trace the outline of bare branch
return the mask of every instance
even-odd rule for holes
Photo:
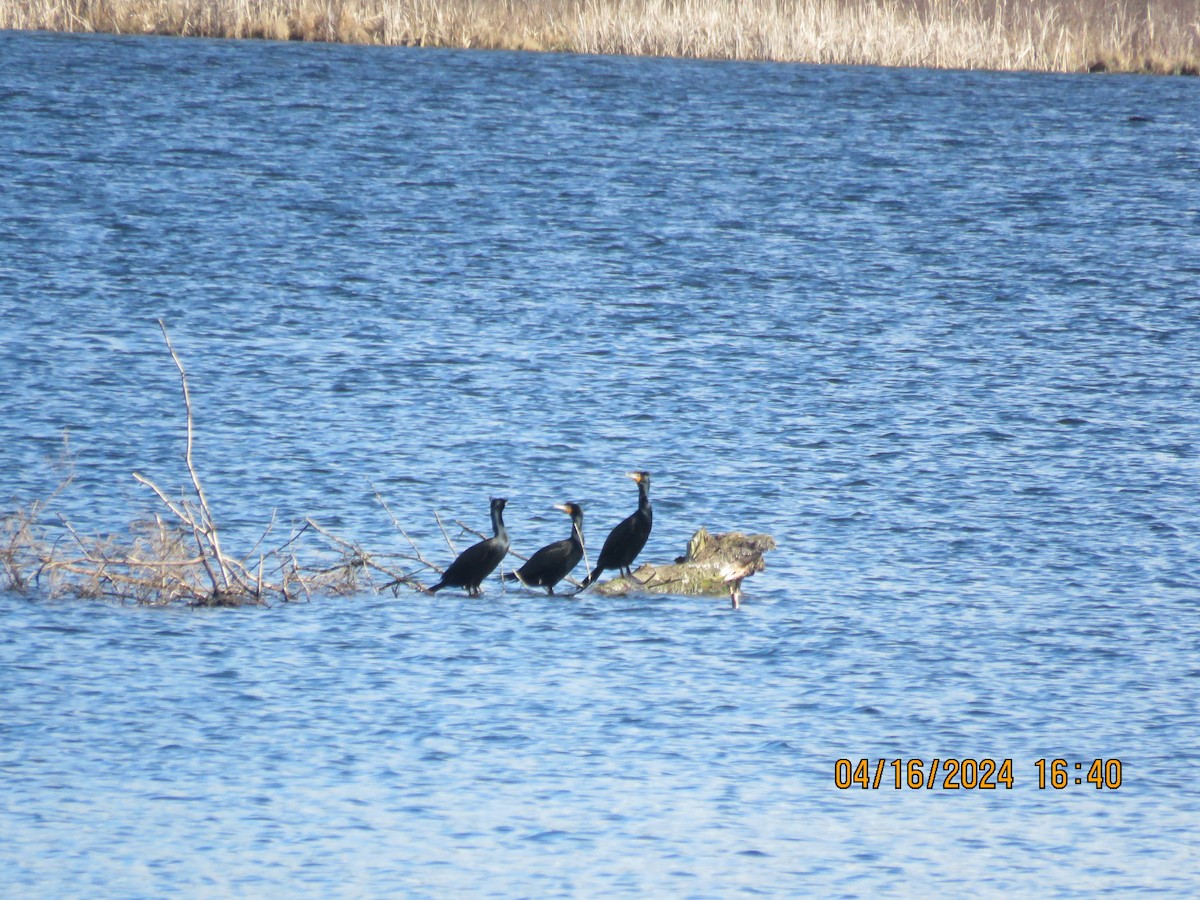
[[[435,509],[434,513],[434,517],[446,543],[451,552],[452,556],[456,557],[459,555],[448,535],[439,514]]]
[[[212,584],[214,593],[221,591],[221,585],[204,549],[204,542],[202,538],[203,531],[186,509],[175,503],[156,485],[148,479],[134,471],[133,476],[139,483],[151,488],[159,498],[192,532],[202,559],[203,566]]]
[[[455,519],[454,524],[458,525],[462,533],[466,534],[470,534],[474,536],[479,540],[483,540],[487,538],[487,535],[471,528],[459,520]]]
[[[200,531],[205,535],[209,542],[221,574],[220,590],[229,590],[229,576],[223,556],[216,527],[200,481],[194,466],[192,455],[194,426],[189,388],[185,369],[174,349],[164,322],[160,318],[158,322],[169,352],[180,374],[186,415],[186,439],[185,462],[199,503],[202,516]]]

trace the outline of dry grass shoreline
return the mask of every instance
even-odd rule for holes
[[[1200,74],[1200,0],[761,0],[0,0],[0,28],[429,46],[945,68],[1070,72],[1101,71]]]

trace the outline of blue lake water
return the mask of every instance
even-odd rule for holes
[[[239,610],[153,609],[0,593],[0,881],[16,896],[638,896],[1196,893],[1200,888],[1200,540],[1200,80],[887,70],[0,33],[0,501],[5,511],[53,491],[64,431],[75,456],[75,483],[52,507],[88,533],[117,529],[157,508],[132,471],[182,491],[184,420],[177,375],[154,320],[164,319],[189,373],[196,419],[196,462],[230,551],[250,547],[273,515],[283,534],[306,515],[378,552],[404,549],[371,486],[430,554],[448,563],[433,513],[485,530],[489,496],[506,496],[513,547],[527,553],[567,532],[555,502],[580,501],[592,550],[637,501],[627,470],[651,471],[656,524],[643,559],[673,559],[696,527],[768,531],[779,545],[735,612],[725,599],[550,597],[487,583],[484,599],[383,593]],[[897,790],[836,787],[836,760],[1012,759],[1012,790]],[[1121,760],[1119,790],[1074,784],[1094,759]],[[1080,762],[1063,790],[1038,789],[1038,759]]]

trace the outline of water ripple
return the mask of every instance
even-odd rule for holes
[[[49,495],[65,429],[76,454],[74,486],[53,507],[94,531],[122,528],[152,507],[128,472],[179,485],[183,438],[178,380],[153,321],[164,317],[188,366],[197,420],[195,456],[229,545],[254,543],[265,523],[314,517],[382,552],[405,549],[371,486],[432,556],[449,561],[433,512],[486,529],[488,496],[507,495],[513,543],[525,553],[561,536],[549,506],[570,499],[586,507],[590,553],[637,500],[622,471],[653,471],[657,518],[646,557],[673,560],[697,526],[770,532],[780,545],[735,612],[724,597],[551,598],[490,583],[486,599],[365,596],[256,610],[150,610],[0,597],[0,768],[5,774],[0,873],[19,894],[565,895],[901,894],[934,882],[955,893],[1197,892],[1194,777],[1200,546],[1194,538],[1200,344],[1198,223],[1196,86],[1186,79],[1080,78],[10,33],[0,34],[0,162],[0,469],[10,505]],[[1012,791],[838,790],[835,761],[1012,757]],[[1117,791],[1037,789],[1036,759],[1121,759],[1127,782]]]

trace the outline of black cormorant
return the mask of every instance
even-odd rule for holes
[[[639,489],[639,505],[635,512],[613,528],[605,541],[594,569],[582,583],[580,591],[595,581],[604,570],[617,569],[624,575],[631,577],[630,566],[647,542],[652,526],[652,509],[649,497],[650,475],[643,470],[626,475],[637,482]]]
[[[469,596],[477,596],[481,593],[480,586],[483,580],[494,571],[508,552],[509,538],[501,516],[507,501],[503,498],[493,498],[490,505],[492,525],[494,536],[475,544],[462,552],[444,572],[439,582],[428,590],[432,594],[445,587],[465,587]]]
[[[573,502],[554,506],[571,516],[572,530],[569,538],[548,545],[538,550],[518,571],[505,574],[507,580],[518,580],[527,587],[544,586],[550,595],[554,595],[554,586],[571,572],[582,558],[584,545],[582,536],[583,514],[581,507]]]

